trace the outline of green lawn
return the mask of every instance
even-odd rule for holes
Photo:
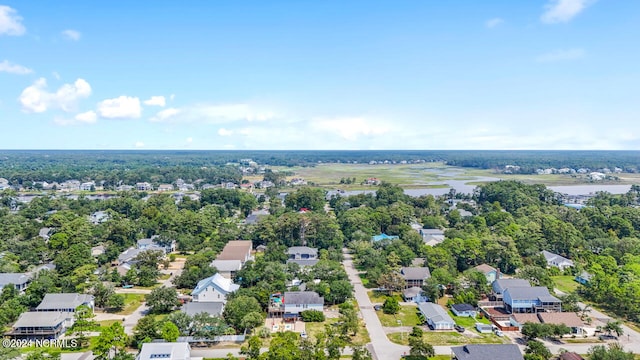
[[[415,326],[420,325],[420,321],[418,315],[417,316],[418,308],[415,306],[401,306],[399,313],[394,315],[384,314],[383,311],[378,311],[376,312],[383,326],[390,327],[397,327],[401,325],[397,321],[400,320],[403,326]]]
[[[325,330],[325,325],[334,323],[340,320],[337,318],[332,318],[320,323],[305,323],[305,330],[310,337],[315,337],[315,335]],[[351,337],[352,343],[356,345],[364,345],[371,341],[363,321],[360,321],[358,332],[355,336]]]
[[[567,293],[573,292],[578,288],[579,284],[574,280],[574,276],[552,276],[556,288],[561,291]]]
[[[124,307],[122,311],[115,312],[115,314],[120,315],[127,315],[131,314],[142,304],[144,300],[145,294],[125,293],[127,294],[122,294],[125,296]]]
[[[464,327],[468,329],[474,329],[475,327],[475,323],[479,322],[482,323],[486,324],[490,324],[490,321],[484,317],[482,318],[462,317],[456,316],[450,311],[449,310],[449,314],[455,322],[456,324]]]
[[[372,303],[383,303],[388,296],[384,293],[377,291],[368,291],[368,296]],[[393,293],[392,297],[393,296],[398,302],[402,302],[403,300],[400,294],[398,293]]]
[[[435,346],[444,345],[484,344],[497,344],[508,343],[508,339],[497,336],[493,334],[480,334],[479,337],[470,337],[454,332],[426,331],[423,336],[423,339],[428,343]],[[393,333],[388,335],[388,337],[392,342],[403,345],[408,345],[408,333]]]

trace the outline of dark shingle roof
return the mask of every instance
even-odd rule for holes
[[[403,267],[400,272],[405,280],[423,280],[430,277],[430,271],[428,267]]]
[[[302,305],[307,304],[324,304],[324,298],[320,296],[314,291],[295,291],[293,292],[285,292],[284,297],[284,304],[298,304]]]
[[[472,305],[468,304],[455,304],[451,306],[453,307],[452,308],[459,312],[470,311],[474,311],[475,309]]]

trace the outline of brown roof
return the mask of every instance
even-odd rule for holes
[[[538,313],[538,316],[543,323],[554,324],[563,324],[569,327],[580,327],[584,326],[584,322],[573,312],[562,312],[560,313]]]
[[[561,354],[559,358],[561,360],[584,360],[584,358],[578,354],[573,352],[566,352],[562,354]]]
[[[473,268],[476,270],[485,274],[490,272],[493,271],[497,271],[497,269],[489,265],[486,264],[482,264],[475,267]]]
[[[512,314],[511,317],[519,324],[523,324],[528,322],[535,323],[540,323],[540,321],[537,315],[538,314],[521,313],[517,313],[519,314]]]
[[[216,260],[239,260],[243,262],[246,260],[247,255],[251,253],[252,247],[252,242],[244,240],[234,240],[227,243],[222,251],[216,258]]]

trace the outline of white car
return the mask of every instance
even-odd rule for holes
[[[502,331],[500,330],[495,330],[495,335],[501,337],[504,335]]]
[[[308,337],[307,333],[303,331],[303,332],[300,333],[301,338],[306,338]]]

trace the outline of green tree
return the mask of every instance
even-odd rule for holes
[[[125,304],[125,295],[123,294],[113,294],[109,299],[107,303],[107,306],[112,309],[117,310],[121,310],[124,308]]]
[[[386,314],[396,314],[400,311],[400,306],[397,299],[394,297],[387,297],[384,302],[382,308],[383,312]]]
[[[128,337],[125,333],[123,326],[119,322],[115,322],[100,333],[93,348],[94,353],[99,360],[114,359],[121,354],[125,353],[125,349],[128,343]]]
[[[133,340],[136,346],[140,347],[142,343],[149,342],[155,339],[159,338],[160,323],[157,321],[153,315],[146,315],[142,317],[134,327],[133,332]]]
[[[262,309],[260,303],[253,297],[241,295],[229,300],[225,306],[223,313],[224,319],[233,327],[240,332],[245,329],[242,322],[246,315],[253,312],[261,313]]]
[[[551,354],[550,350],[546,348],[542,342],[535,340],[529,340],[526,347],[525,352],[526,354],[530,354],[535,356],[540,359],[547,360],[551,358]]]
[[[171,311],[181,303],[178,300],[178,295],[176,289],[171,287],[163,287],[165,286],[153,289],[150,293],[145,296],[145,300],[150,309],[150,313],[167,313]]]
[[[614,332],[618,337],[622,335],[623,335],[624,332],[621,321],[617,320],[613,321],[609,321],[602,329],[610,335]]]
[[[176,342],[177,340],[180,335],[180,331],[176,325],[172,322],[166,320],[162,326],[161,332],[162,338],[163,339],[167,342]]]
[[[74,318],[74,322],[72,330],[72,334],[78,335],[79,345],[81,347],[85,346],[87,339],[87,333],[93,330],[98,324],[94,321],[95,316],[92,310],[89,306],[85,305],[80,305],[75,309]]]
[[[626,352],[621,344],[617,343],[611,343],[606,347],[602,345],[593,346],[589,348],[588,352],[588,356],[589,360],[631,360],[635,359],[635,355],[630,352]]]
[[[260,354],[260,350],[262,346],[262,340],[257,336],[252,336],[248,338],[247,346],[243,345],[240,352],[242,355],[246,355],[248,360],[254,360],[259,358]]]

